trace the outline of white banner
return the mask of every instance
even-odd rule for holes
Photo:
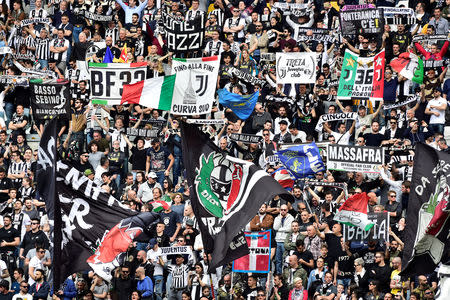
[[[184,99],[173,99],[171,113],[178,115],[197,115],[210,113],[212,108],[216,86],[217,79],[220,62],[220,56],[214,56],[212,57],[186,59],[180,59],[174,58],[172,62],[172,74],[177,74],[180,72],[190,72],[189,80],[186,84],[186,91]]]
[[[172,247],[160,247],[161,251],[162,252],[158,254],[159,256],[166,255],[188,254],[192,254],[192,251],[190,247],[188,246],[176,246]]]
[[[351,119],[355,120],[358,116],[356,112],[346,112],[348,113],[343,113],[329,114],[321,115],[316,126],[315,130],[319,132],[321,132],[323,128],[323,123],[333,121],[341,121],[349,119]]]
[[[385,148],[381,147],[370,147],[366,146],[362,147],[358,146],[352,146],[333,144],[328,144],[327,153],[327,170],[333,170],[351,172],[380,173],[380,168],[378,167],[384,164],[384,154]]]
[[[1,47],[0,50],[0,55],[4,55],[7,54],[12,53],[12,51],[10,47]]]
[[[290,84],[303,83],[307,84],[311,83],[315,83],[316,77],[316,68],[317,64],[315,52],[296,52],[294,53],[276,53],[276,78],[278,84]]]
[[[91,90],[91,99],[97,103],[111,105],[116,105],[120,104],[122,96],[123,85],[135,83],[146,79],[147,69],[147,65],[144,61],[143,63],[106,63],[108,64],[100,63],[89,63],[90,80]]]

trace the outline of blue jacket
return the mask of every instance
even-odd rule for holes
[[[137,283],[137,290],[141,292],[142,296],[142,298],[149,297],[151,297],[153,294],[153,283],[151,279],[147,276],[142,280],[138,280]]]
[[[62,300],[71,300],[76,297],[77,293],[76,288],[74,283],[72,279],[67,278],[63,284],[64,288],[62,297],[59,298]],[[53,296],[54,291],[53,290],[53,286],[51,290],[50,296]]]
[[[38,291],[36,291],[36,283],[33,284],[30,289],[29,293],[32,295],[33,295],[33,300],[42,300],[40,299],[47,300],[50,290],[50,286],[49,283],[44,281]]]

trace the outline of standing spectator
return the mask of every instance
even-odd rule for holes
[[[108,290],[108,287],[101,277],[96,274],[94,274],[93,277],[93,281],[91,285],[90,290],[93,294],[94,298],[94,300],[99,300],[106,299],[107,294]]]
[[[134,288],[133,280],[131,279],[130,274],[130,269],[127,265],[116,268],[115,275],[112,280],[111,285],[112,283],[113,292],[116,296],[118,300],[127,300],[129,299]]]
[[[297,278],[301,278],[305,283],[307,282],[308,274],[305,270],[299,263],[298,257],[296,254],[292,254],[294,255],[289,256],[289,266],[284,268],[282,276],[285,283],[290,290],[294,287],[294,279]]]
[[[13,292],[9,290],[9,282],[5,280],[1,280],[0,283],[0,295],[1,299],[10,300],[13,298],[14,294]],[[32,299],[34,300],[34,298]]]
[[[369,272],[369,278],[378,281],[379,285],[379,290],[384,293],[389,291],[389,287],[391,270],[390,266],[385,263],[385,257],[384,253],[380,251],[376,253],[375,258],[375,265]]]
[[[138,267],[136,270],[137,288],[141,295],[141,299],[144,300],[149,300],[153,299],[153,283],[150,277],[146,276],[145,273],[145,269],[142,267]]]
[[[30,285],[24,281],[20,283],[20,289],[19,293],[15,294],[12,298],[12,300],[20,300],[18,299],[26,300],[30,300],[34,297],[32,295],[28,293],[29,291]],[[0,285],[1,287],[1,283]],[[4,299],[3,297],[2,299]]]
[[[12,220],[11,216],[7,215],[3,217],[3,222],[4,226],[0,230],[0,254],[3,260],[8,264],[8,268],[9,274],[12,274],[15,268],[16,264],[16,257],[14,254],[16,248],[20,243],[20,232],[12,226]]]
[[[337,289],[335,285],[333,283],[333,278],[331,272],[326,272],[325,276],[324,277],[324,281],[322,285],[318,286],[316,290],[314,296],[315,294],[314,299],[323,300],[327,300],[334,299],[334,298],[337,294]]]
[[[22,180],[26,175],[27,172],[26,163],[22,161],[20,152],[16,150],[11,153],[11,162],[9,166],[8,173],[8,178],[12,180],[14,187],[17,189],[21,186]]]
[[[308,293],[307,289],[303,286],[303,280],[300,278],[295,278],[294,281],[294,288],[290,290],[288,300],[307,300],[308,298]]]
[[[274,219],[274,223],[273,228],[276,232],[275,240],[277,244],[276,251],[276,256],[275,260],[276,272],[277,273],[281,274],[282,270],[283,260],[283,255],[285,250],[284,246],[284,242],[288,234],[291,230],[291,224],[294,219],[288,212],[287,205],[283,204],[280,208],[280,214]]]
[[[169,208],[163,210],[160,214],[161,216],[161,220],[165,225],[166,226],[164,232],[169,238],[170,242],[174,242],[178,235],[181,229],[181,225],[182,221],[181,217],[179,217],[179,215],[172,211],[170,207],[167,207]]]
[[[33,296],[33,300],[47,300],[50,291],[50,287],[49,283],[45,280],[45,271],[41,269],[37,269],[35,272],[35,277],[34,279],[35,281],[31,286],[29,293]]]
[[[188,274],[189,268],[184,262],[184,256],[179,254],[176,257],[176,263],[169,266],[169,278],[167,281],[168,300],[176,300],[180,299],[183,291],[187,286],[188,282]]]
[[[162,300],[164,281],[164,267],[166,266],[167,260],[166,255],[161,255],[161,250],[159,244],[155,238],[152,238],[149,243],[149,250],[147,253],[147,257],[150,262],[154,265],[154,271],[153,275],[154,283],[154,291],[156,300]]]
[[[288,288],[283,283],[283,279],[281,274],[274,274],[274,285],[270,293],[269,299],[272,300],[279,300],[288,299],[290,293]]]
[[[447,106],[447,100],[441,97],[442,91],[440,87],[435,87],[433,90],[433,98],[429,101],[425,110],[425,114],[431,115],[430,117],[429,126],[435,133],[439,133],[443,134],[444,130],[445,120],[445,113]]]
[[[164,177],[169,176],[170,172],[175,160],[173,156],[165,146],[161,146],[161,142],[159,138],[154,138],[151,143],[152,146],[147,150],[146,173],[153,172],[157,175],[157,180],[161,187],[163,186]],[[169,166],[165,166],[167,161],[169,161]]]

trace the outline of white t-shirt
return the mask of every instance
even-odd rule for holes
[[[346,132],[345,134],[341,134],[333,131],[331,134],[333,135],[337,144],[342,145],[348,145],[350,137],[351,137],[350,132]]]
[[[160,249],[159,246],[157,251],[155,251],[152,249],[149,250],[147,254],[147,259],[152,261],[154,265],[154,276],[163,275],[163,271],[164,269],[162,265],[161,264],[160,266],[159,259],[161,252],[161,247]],[[162,259],[165,264],[167,262],[167,258],[166,255],[164,255],[163,254]]]
[[[36,271],[38,269],[44,269],[43,261],[37,258],[39,257],[35,256],[30,260],[29,267],[34,267],[34,271]],[[31,278],[31,275],[28,280],[28,282],[30,286],[35,283],[34,279]]]
[[[445,110],[439,110],[434,108],[429,110],[432,112],[438,112],[439,114],[439,116],[431,115],[430,118],[430,124],[445,124]],[[427,108],[430,108],[431,105],[436,106],[440,106],[447,103],[447,102],[444,98],[440,97],[437,99],[434,98],[429,101],[427,105]]]
[[[28,294],[17,294],[13,296],[12,300],[22,299],[23,300],[32,300],[33,298],[33,296],[27,293]]]

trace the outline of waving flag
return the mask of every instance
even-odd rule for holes
[[[219,103],[226,107],[231,109],[236,116],[242,120],[246,120],[250,116],[253,111],[259,96],[259,91],[256,92],[250,95],[241,95],[232,93],[225,89],[221,89],[217,91],[219,98]]]
[[[365,192],[363,193],[359,193],[349,197],[339,209],[334,218],[334,220],[347,225],[356,227],[360,228],[365,231],[370,230],[375,224],[368,219],[367,212],[367,207],[369,198]]]
[[[441,262],[448,265],[450,258],[450,243],[448,237],[450,233],[450,215],[448,209],[450,197],[450,170],[448,163],[450,160],[450,154],[435,149],[427,145],[420,143],[416,145],[414,161],[414,171],[411,183],[412,189],[409,197],[405,231],[405,246],[403,259],[407,262],[403,266],[402,274],[406,276],[432,273]],[[444,293],[448,297],[448,292]]]
[[[289,172],[286,168],[282,167],[281,167],[272,173],[273,178],[278,181],[279,184],[284,188],[290,191],[292,189],[295,182],[293,178],[291,176]]]
[[[288,170],[293,175],[297,178],[304,178],[308,176],[308,175],[312,175],[320,171],[324,171],[325,167],[321,158],[318,146],[314,143],[290,147],[285,150],[281,150],[276,153],[279,159]]]
[[[257,212],[261,204],[278,195],[288,201],[293,201],[292,196],[286,191],[271,177],[264,171],[252,163],[226,155],[210,140],[209,136],[199,130],[197,126],[181,122],[183,159],[186,167],[188,184],[191,188],[190,196],[192,207],[202,234],[203,243],[206,253],[211,254],[212,259],[210,265],[211,270],[232,261],[249,253],[247,244],[241,231]]]
[[[114,57],[111,51],[110,47],[107,47],[105,53],[105,55],[103,59],[102,63],[112,63],[114,58]]]
[[[166,210],[170,208],[172,204],[172,200],[168,195],[164,195],[161,199],[162,200],[155,200],[150,202],[150,203],[153,207],[153,212],[160,212],[164,210]]]
[[[265,231],[257,232],[245,232],[245,235],[250,252],[251,253],[238,259],[233,262],[233,271],[235,272],[246,273],[250,272],[255,273],[268,273],[270,270],[271,239],[271,233],[270,229]]]
[[[152,78],[132,84],[123,86],[123,90],[121,104],[127,102],[130,104],[138,104],[143,106],[161,110],[169,111],[171,110],[172,100],[177,97],[183,99],[185,92],[185,88],[184,84],[188,78],[188,74],[184,72],[180,72],[180,73],[172,75]]]
[[[113,62],[118,63],[127,63],[128,61],[127,44],[125,43],[122,49],[119,59],[114,58],[113,61]]]
[[[421,58],[414,54],[409,52],[405,52],[400,54],[398,58],[393,59],[390,64],[393,69],[402,76],[407,78],[411,80],[416,83],[421,84],[423,83],[424,71],[424,66],[423,62]]]

